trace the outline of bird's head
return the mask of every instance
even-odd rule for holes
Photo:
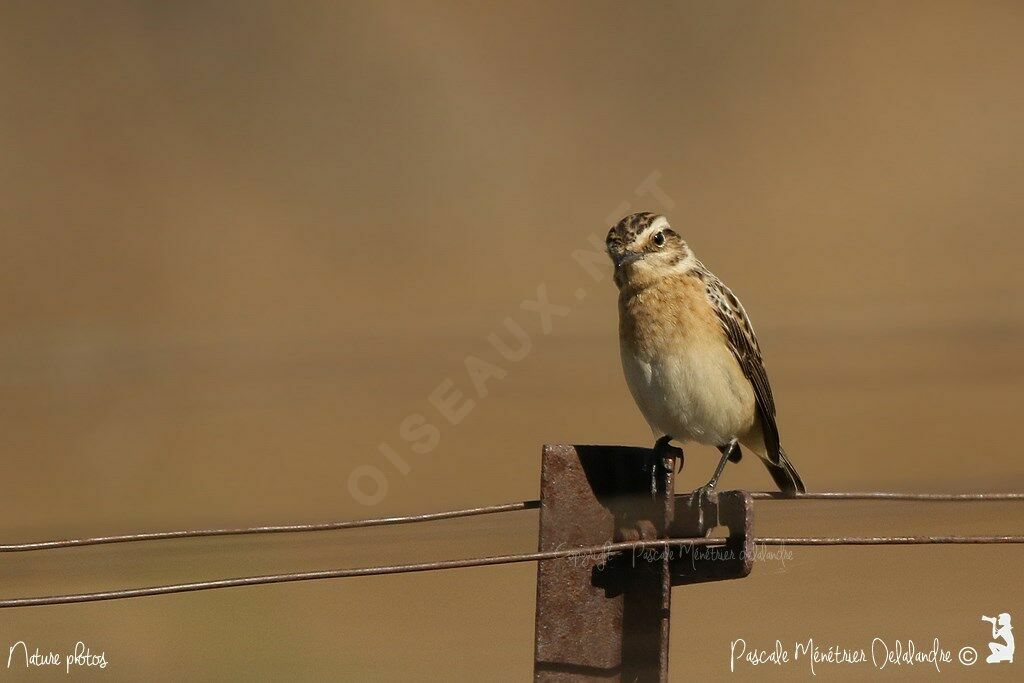
[[[614,278],[618,287],[643,288],[664,277],[688,271],[696,262],[692,252],[679,235],[673,230],[664,216],[642,212],[627,216],[610,229],[606,241],[606,248],[615,268]]]

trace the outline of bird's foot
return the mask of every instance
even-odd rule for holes
[[[644,469],[650,476],[650,489],[652,498],[657,497],[658,489],[659,468],[664,468],[664,472],[681,471],[684,457],[683,449],[670,445],[671,436],[663,436],[657,440],[653,448],[648,454]]]
[[[656,441],[653,450],[656,457],[661,459],[661,465],[668,471],[673,469],[677,475],[681,471],[684,463],[684,452],[682,448],[671,445],[672,436],[663,436]]]
[[[717,495],[714,483],[710,482],[692,491],[689,501],[689,506],[696,509],[708,509],[710,505],[716,501]]]
[[[719,525],[717,493],[714,482],[710,482],[694,490],[690,495],[687,505],[687,515],[697,536],[706,536],[710,530]]]

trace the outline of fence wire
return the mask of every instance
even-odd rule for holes
[[[726,538],[688,538],[616,543],[551,551],[440,561],[425,563],[325,570],[223,579],[100,592],[0,600],[0,608],[25,607],[102,601],[247,586],[338,578],[359,577],[498,565],[545,560],[572,558],[577,561],[590,557],[599,561],[624,552],[655,548],[710,546],[725,546]],[[907,545],[946,544],[1024,544],[1024,535],[1010,536],[919,536],[887,537],[763,537],[755,540],[755,545],[770,546]]]
[[[540,508],[540,500],[527,500],[504,504],[413,515],[305,524],[269,525],[250,527],[167,531],[5,544],[0,544],[0,552],[19,552],[147,541],[193,538],[265,534],[313,532],[396,525],[467,517]],[[790,495],[775,492],[759,491],[750,493],[752,499],[768,501],[842,501],[865,500],[937,502],[1003,502],[1024,501],[1024,493],[945,493],[853,492],[819,492]]]
[[[528,553],[448,560],[424,563],[324,570],[232,578],[96,592],[0,600],[0,609],[102,601],[247,586],[339,578],[383,575],[498,565],[556,559],[593,557],[601,560],[618,554],[652,548],[723,546],[727,538],[673,538],[619,543]],[[505,504],[415,515],[309,524],[156,532],[0,545],[0,552],[18,552],[167,539],[320,531],[395,525],[458,518],[540,508],[539,500],[529,500]],[[757,546],[853,546],[963,544],[1024,544],[1024,535],[934,535],[930,536],[854,536],[762,537],[755,540]],[[882,492],[819,492],[788,496],[772,492],[751,492],[754,500],[827,501],[870,500],[935,502],[999,502],[1024,501],[1024,493],[963,493],[933,494]]]

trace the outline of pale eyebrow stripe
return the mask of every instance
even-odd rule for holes
[[[659,215],[652,221],[650,225],[634,237],[634,242],[644,237],[650,232],[668,227],[668,220],[663,216]]]

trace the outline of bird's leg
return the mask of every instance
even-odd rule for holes
[[[705,486],[709,491],[714,490],[721,476],[728,461],[738,461],[740,456],[738,441],[734,438],[728,445],[719,447],[722,456],[710,481]]]
[[[652,450],[652,461],[650,462],[651,486],[651,492],[654,497],[657,492],[657,469],[659,466],[663,467],[667,470],[672,469],[674,465],[678,467],[677,472],[681,470],[683,463],[684,454],[683,449],[669,445],[672,439],[672,435],[666,435],[659,438],[656,442]]]
[[[693,499],[701,506],[714,490],[723,472],[727,462],[739,460],[739,447],[737,439],[733,439],[728,445],[718,447],[722,454],[721,458],[712,477],[707,484],[697,489]]]

